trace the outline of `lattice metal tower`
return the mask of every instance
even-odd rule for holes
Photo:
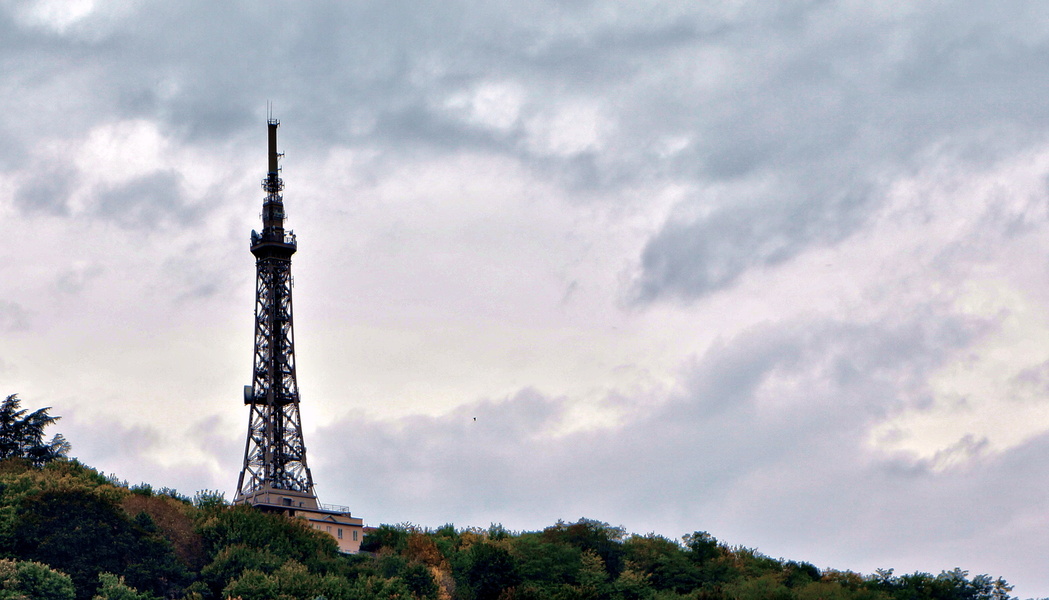
[[[272,118],[268,120],[268,173],[261,186],[266,193],[263,205],[261,234],[251,231],[251,252],[256,258],[257,279],[255,309],[254,365],[252,385],[244,388],[244,402],[251,407],[243,465],[234,502],[265,506],[314,508],[318,506],[311,472],[308,467],[301,425],[294,353],[291,259],[297,248],[294,232],[284,230],[283,182],[280,176],[279,159],[282,155],[277,152],[276,135],[279,122]]]

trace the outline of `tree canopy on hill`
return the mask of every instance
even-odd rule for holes
[[[438,585],[438,594],[424,595],[414,588],[415,597],[487,600],[577,599],[582,600],[1008,600],[1011,588],[1005,580],[981,574],[971,578],[959,568],[935,575],[924,573],[896,576],[891,569],[868,575],[830,569],[822,570],[809,563],[768,557],[750,548],[725,545],[706,532],[694,532],[677,541],[653,534],[626,534],[622,528],[584,517],[573,523],[559,522],[541,531],[512,533],[495,524],[487,530],[473,529],[458,530],[449,525],[433,530],[407,525],[383,525],[365,538],[363,546],[374,556],[356,559],[386,575],[404,575],[412,565],[426,566]]]
[[[432,529],[407,524],[378,526],[364,537],[361,555],[341,555],[333,538],[302,521],[227,503],[219,492],[200,491],[192,499],[170,489],[154,490],[148,483],[132,486],[65,457],[69,447],[59,435],[44,443],[42,429],[55,421],[44,408],[32,413],[21,409],[15,396],[0,404],[0,448],[15,448],[0,461],[0,600],[34,598],[65,600],[158,600],[162,598],[194,600],[565,600],[1009,600],[1011,587],[1002,579],[955,570],[897,575],[890,568],[870,575],[817,567],[807,562],[773,558],[746,547],[728,545],[700,530],[676,540],[653,534],[637,535],[597,520],[560,521],[540,531],[511,532],[496,524],[486,529],[445,526]],[[53,449],[52,455],[31,450],[43,446]]]

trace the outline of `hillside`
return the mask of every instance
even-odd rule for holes
[[[203,491],[190,498],[170,489],[155,490],[145,483],[134,486],[67,457],[70,446],[60,434],[46,441],[43,431],[57,420],[44,408],[30,413],[13,394],[0,403],[0,600],[146,600],[156,598],[207,600],[367,600],[686,600],[1008,600],[1011,587],[1002,579],[955,570],[898,576],[888,569],[870,575],[820,568],[806,562],[772,558],[746,547],[728,545],[699,530],[675,541],[654,534],[637,535],[592,519],[556,523],[539,531],[513,533],[496,524],[486,529],[445,526],[432,529],[407,524],[378,526],[363,538],[360,555],[340,555],[334,537],[308,527],[307,521],[263,512],[244,506],[230,506],[218,492]]]
[[[556,523],[540,531],[514,533],[496,525],[484,529],[443,526],[431,529],[410,525],[382,525],[365,537],[362,555],[340,555],[332,538],[297,521],[229,505],[217,493],[201,492],[191,499],[169,489],[155,490],[147,484],[131,486],[73,460],[58,458],[39,467],[24,459],[5,459],[0,466],[0,598],[124,599],[169,598],[268,600],[325,598],[329,600],[404,599],[523,600],[527,599],[648,600],[694,599],[861,600],[1008,599],[1010,587],[1003,580],[954,570],[935,575],[920,573],[898,576],[887,570],[865,575],[848,571],[822,570],[806,562],[771,558],[749,548],[728,545],[701,531],[686,535],[681,542],[654,535],[635,535],[592,519]]]

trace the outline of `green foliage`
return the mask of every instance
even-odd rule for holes
[[[193,506],[201,510],[215,510],[227,507],[229,504],[225,497],[225,493],[217,490],[205,490],[197,491],[191,501]]]
[[[516,562],[510,553],[504,548],[488,542],[482,542],[473,545],[467,550],[464,568],[461,573],[461,580],[465,588],[471,591],[474,600],[496,600],[506,590],[515,586],[522,581],[517,569]]]
[[[701,565],[710,563],[708,559],[698,561],[678,544],[661,536],[650,534],[646,536],[630,536],[623,544],[627,566],[638,575],[643,575],[654,590],[670,590],[680,593],[684,593],[699,587],[704,580]]]
[[[583,519],[574,523],[560,522],[539,532],[513,533],[496,524],[486,529],[456,529],[449,524],[432,531],[406,524],[381,526],[368,537],[373,555],[355,557],[347,562],[355,579],[403,583],[417,598],[428,598],[433,588],[421,588],[412,578],[428,570],[441,598],[456,600],[946,600],[1010,600],[1008,583],[982,575],[969,579],[967,572],[956,569],[934,577],[925,573],[895,577],[888,570],[869,577],[847,571],[821,570],[809,562],[775,559],[750,548],[724,545],[708,533],[700,531],[684,536],[682,544],[654,534],[623,536],[623,530],[598,521]],[[618,573],[607,566],[604,555],[621,561]]]
[[[330,536],[310,528],[306,521],[272,513],[268,513],[243,505],[228,507],[216,504],[211,504],[197,510],[197,532],[201,537],[204,555],[210,558],[200,572],[200,584],[194,588],[207,598],[229,597],[230,593],[227,588],[236,584],[234,596],[253,597],[264,597],[268,589],[290,589],[301,578],[299,569],[287,565],[299,565],[309,573],[319,576],[337,571],[341,565],[336,541]]]
[[[543,539],[549,542],[566,544],[577,548],[583,551],[591,551],[598,555],[604,561],[605,567],[610,575],[616,578],[623,569],[624,548],[621,542],[625,533],[624,529],[620,527],[612,527],[607,523],[589,519],[581,518],[577,522],[569,524],[559,521],[556,525],[543,529]]]
[[[406,566],[399,576],[404,582],[406,587],[416,598],[425,599],[432,599],[437,597],[438,591],[438,586],[433,576],[428,568],[419,563],[413,563]]]
[[[242,544],[236,544],[225,547],[216,554],[211,562],[200,571],[200,580],[212,594],[218,594],[227,584],[249,570],[263,574],[269,574],[275,571],[285,563],[285,559],[278,556],[269,550],[249,547]]]
[[[268,600],[274,598],[312,598],[322,594],[321,590],[324,577],[310,572],[304,565],[295,561],[289,561],[269,575],[254,570],[246,572],[240,579],[235,580],[226,587],[225,595],[231,597],[240,597],[246,600]]]
[[[40,466],[54,460],[66,457],[71,446],[61,434],[57,434],[49,441],[44,440],[44,430],[60,418],[48,415],[49,407],[40,409],[30,413],[20,407],[21,401],[13,394],[6,397],[0,404],[0,459],[19,458],[27,460],[34,465]]]
[[[228,546],[238,545],[267,550],[284,559],[294,560],[313,567],[331,562],[338,554],[337,542],[330,535],[311,529],[306,521],[299,519],[290,519],[280,514],[266,513],[244,505],[239,505],[220,511],[204,513],[198,527],[206,549],[211,555]]]
[[[700,564],[706,563],[714,560],[724,555],[724,549],[719,545],[718,540],[708,533],[704,531],[698,531],[682,537],[686,546],[690,551],[689,558],[694,562]]]
[[[415,600],[404,582],[396,579],[385,579],[373,576],[358,578],[351,586],[345,600],[372,600],[380,598],[384,600]],[[325,596],[330,600],[342,600],[342,598],[331,596]]]
[[[759,577],[743,579],[725,586],[725,597],[729,600],[794,600],[794,595],[792,591],[780,582],[774,574],[769,573]]]
[[[799,600],[889,600],[885,593],[860,587],[856,587],[839,581],[829,581],[825,579],[820,581],[809,583],[795,590],[795,597]]]
[[[747,579],[757,579],[767,576],[777,576],[781,571],[783,566],[780,562],[753,549],[740,546],[733,549],[730,555],[732,568],[740,575]]]
[[[389,553],[383,553],[377,557],[376,570],[378,574],[386,578],[394,577],[405,570],[409,564],[407,559],[401,555]]]
[[[173,490],[142,484],[132,487],[74,461],[57,458],[41,466],[23,458],[0,461],[0,556],[0,600],[51,598],[58,600],[132,600],[162,598],[193,600],[319,600],[654,600],[1010,600],[1011,587],[1003,580],[955,569],[935,575],[919,573],[897,576],[889,569],[869,575],[819,568],[807,562],[775,559],[743,546],[729,547],[702,530],[683,537],[681,543],[653,534],[625,536],[623,529],[585,518],[573,523],[560,522],[539,532],[512,532],[501,526],[459,529],[449,524],[430,530],[409,524],[379,526],[365,537],[366,554],[339,555],[335,541],[303,521],[242,506],[230,507],[219,492],[199,491],[192,501]]]
[[[409,533],[406,528],[383,524],[364,536],[361,543],[361,550],[368,552],[377,552],[384,548],[396,552],[402,552],[407,548],[408,537]]]
[[[44,564],[30,561],[21,561],[2,559],[0,563],[0,600],[33,600],[37,599],[60,600],[74,600],[74,586],[70,577],[63,573],[56,571]]]
[[[202,537],[196,530],[195,518],[196,513],[188,503],[167,494],[160,494],[149,496],[130,494],[121,499],[120,506],[128,516],[132,516],[133,522],[143,530],[160,536],[169,541],[178,560],[189,569],[197,572],[205,563],[205,557]]]
[[[968,572],[958,568],[948,571],[944,571],[935,577],[928,573],[916,572],[908,575],[894,576],[892,570],[879,570],[870,582],[872,588],[887,593],[890,598],[901,600],[1007,600],[1012,587],[1002,578],[995,579],[987,575],[978,575],[969,580]]]
[[[271,574],[250,570],[228,585],[223,592],[223,598],[240,598],[244,600],[295,600],[317,598],[329,600],[370,600],[378,598],[393,600],[416,600],[403,581],[372,576],[362,577],[351,582],[344,578],[332,575],[321,575],[311,572],[303,565],[294,561],[290,561]]]
[[[76,587],[78,598],[90,598],[100,572],[106,572],[124,576],[136,587],[163,595],[184,583],[187,578],[185,568],[176,560],[170,542],[157,533],[156,527],[148,515],[133,522],[112,500],[80,490],[44,492],[17,508],[18,522],[13,531],[13,550],[16,556],[45,563],[70,575]]]
[[[519,573],[524,581],[534,582],[542,587],[552,584],[565,584],[576,583],[581,563],[582,551],[572,546],[545,542],[539,533],[521,533],[510,545],[510,551],[516,559]]]
[[[126,584],[124,578],[110,573],[100,573],[98,578],[100,584],[97,592],[92,600],[154,600],[155,597],[149,594],[141,593],[134,588]]]
[[[248,570],[232,581],[226,586],[222,596],[231,598],[235,597],[244,600],[268,600],[278,598],[277,581],[260,571]]]
[[[151,485],[147,483],[141,483],[130,488],[131,493],[147,497],[152,497],[154,493]]]
[[[487,533],[488,539],[495,541],[509,539],[513,534],[500,524],[493,523],[489,527]]]
[[[783,582],[787,587],[794,588],[802,586],[806,584],[819,581],[822,578],[819,569],[810,563],[790,561],[783,565]]]
[[[633,570],[629,566],[616,580],[613,585],[614,595],[621,600],[647,600],[655,595],[656,591],[650,582],[650,578],[647,574]]]
[[[595,551],[587,550],[581,554],[581,565],[578,576],[578,586],[581,596],[588,598],[603,598],[607,596],[611,587],[604,560]]]

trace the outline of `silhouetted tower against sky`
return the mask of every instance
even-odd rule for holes
[[[266,194],[263,204],[261,235],[253,230],[251,234],[251,252],[256,258],[257,281],[256,286],[253,381],[251,386],[245,386],[244,402],[251,407],[243,466],[234,503],[318,508],[312,476],[308,467],[299,411],[299,395],[296,377],[293,329],[291,259],[297,248],[294,232],[284,230],[283,182],[280,175],[276,138],[279,121],[268,119],[268,174],[261,184]]]
[[[276,140],[278,120],[268,119],[268,173],[261,185],[266,193],[263,205],[262,232],[251,231],[251,252],[256,258],[257,275],[255,309],[254,363],[252,385],[244,387],[244,400],[250,411],[243,466],[234,503],[252,505],[260,509],[305,519],[312,528],[329,533],[344,553],[357,553],[363,538],[363,519],[351,515],[347,506],[320,505],[315,492],[313,478],[307,463],[299,410],[299,394],[296,376],[293,332],[291,258],[297,247],[294,234],[284,229],[283,183],[281,179]]]

